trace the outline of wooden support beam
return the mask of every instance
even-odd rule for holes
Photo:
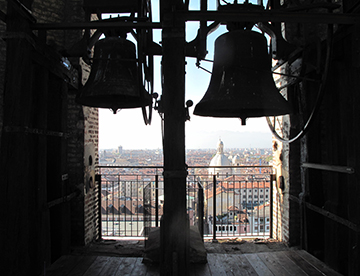
[[[161,225],[161,275],[188,275],[189,263],[189,229],[186,208],[186,183],[187,171],[185,161],[185,122],[186,118],[185,99],[185,22],[177,19],[177,10],[181,9],[183,5],[183,0],[161,0],[162,19],[164,28],[162,34],[163,58],[162,63],[163,71],[163,85],[162,98],[164,110],[164,141],[163,145],[164,163],[164,212]]]
[[[301,166],[304,168],[308,168],[322,170],[336,172],[351,174],[352,174],[355,172],[354,168],[350,167],[343,166],[329,165],[323,164],[307,163],[303,162]]]
[[[289,195],[289,199],[299,204],[302,204],[307,208],[317,213],[334,221],[341,224],[358,233],[360,233],[360,226],[354,223],[335,214],[328,211],[323,208],[318,207],[308,202],[303,201],[297,197],[293,195]]]

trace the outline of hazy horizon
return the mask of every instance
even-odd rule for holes
[[[223,134],[219,137],[219,132],[209,133],[205,135],[208,138],[204,139],[199,138],[194,141],[187,143],[190,145],[185,145],[185,150],[193,150],[212,149],[216,150],[220,138],[224,145],[224,151],[232,149],[259,148],[272,148],[272,136],[270,133],[258,132],[244,132],[242,133],[227,131],[221,133]],[[120,146],[125,150],[161,150],[163,149],[162,145],[156,146],[154,144],[147,146],[143,143],[139,143],[144,146],[125,146],[127,145],[131,145],[126,138],[127,142],[123,144],[119,141],[120,142],[116,145],[114,141],[110,144],[99,144],[99,150],[116,149]],[[118,139],[123,141],[125,139]]]

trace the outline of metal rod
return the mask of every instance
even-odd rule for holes
[[[199,226],[199,230],[203,241],[204,239],[204,192],[203,188],[199,182],[198,185],[198,191],[199,189],[198,198],[199,201],[198,206],[198,212],[199,220],[198,219]]]
[[[309,13],[303,12],[295,12],[297,13],[282,11],[282,12],[270,10],[256,12],[252,11],[243,11],[227,12],[209,11],[205,12],[193,11],[179,12],[177,13],[179,17],[186,21],[197,21],[204,20],[208,21],[235,22],[245,22],[249,21],[256,22],[270,22],[303,23],[313,23],[336,24],[356,24],[360,22],[360,18],[357,14],[323,13],[319,13],[313,12]]]
[[[213,238],[212,242],[217,242],[216,235],[216,175],[213,175]]]
[[[208,11],[204,12],[200,11],[195,11],[177,12],[178,17],[186,21],[201,21],[242,22],[254,21],[255,22],[267,22],[308,23],[341,24],[356,24],[360,22],[360,18],[357,14],[323,13],[304,13],[282,12],[270,10],[263,11],[256,12],[244,11],[228,12]],[[117,28],[123,27],[134,28],[162,29],[163,27],[162,23],[154,22],[119,22],[97,21],[90,21],[92,22],[68,23],[35,23],[31,24],[31,29],[36,30],[58,30],[81,29]]]
[[[203,70],[208,73],[212,74],[212,72],[203,67],[199,65],[197,67]]]
[[[98,223],[99,239],[102,239],[102,205],[101,207],[102,199],[102,187],[101,176],[102,175],[99,174],[95,175],[95,181],[98,182],[98,203],[99,201],[98,208]]]
[[[121,27],[125,28],[142,29],[142,28],[149,29],[162,29],[162,23],[153,22],[155,23],[147,22],[119,22],[97,21],[91,21],[91,22],[57,23],[35,23],[30,25],[31,29],[36,30],[65,30],[88,29],[106,29],[121,28]]]
[[[276,177],[275,175],[271,175],[270,188],[270,230],[270,238],[273,238],[273,186],[275,180],[276,182]]]
[[[110,182],[112,183],[111,187],[112,191],[112,204],[111,202],[112,206],[112,232],[114,236],[115,234],[114,222],[115,220],[115,200],[114,193],[115,189],[114,191],[115,182]],[[125,224],[125,234],[126,232],[126,222]],[[126,210],[125,212],[125,219],[126,217]],[[119,209],[121,210],[121,206]]]
[[[189,170],[191,168],[273,168],[273,166],[265,165],[245,165],[242,165],[238,166],[188,166]],[[157,169],[158,168],[162,169],[165,167],[161,166],[115,166],[117,165],[111,166],[101,166],[101,165],[97,167],[100,168],[153,168]]]
[[[309,168],[323,170],[337,172],[351,174],[355,173],[355,172],[354,168],[350,167],[343,166],[327,165],[323,164],[307,163],[302,163],[301,167],[305,168]]]
[[[158,210],[159,209],[158,206],[159,199],[158,190],[158,176],[156,173],[155,178],[155,225],[157,228],[159,224],[158,223],[158,215],[159,217]]]

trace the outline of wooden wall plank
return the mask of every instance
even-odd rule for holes
[[[66,186],[66,182],[62,180],[61,176],[67,172],[66,166],[67,154],[65,143],[65,139],[52,136],[47,136],[47,155],[46,159],[47,163],[47,181],[48,179],[47,191],[48,201],[54,200],[66,196],[69,192]],[[61,256],[70,252],[71,238],[71,222],[70,203],[63,203],[50,208],[51,238],[51,253],[52,260],[55,260]],[[46,130],[62,132],[65,130],[66,106],[65,102],[67,91],[67,85],[63,80],[52,74],[49,74],[48,82],[49,92],[47,104],[48,108],[47,113],[47,123]]]
[[[44,262],[39,262],[43,253],[34,246],[36,242],[38,228],[36,224],[39,218],[37,202],[36,203],[37,190],[36,160],[30,159],[37,154],[33,136],[21,131],[14,131],[14,127],[31,127],[33,123],[30,116],[33,105],[31,90],[33,84],[31,54],[32,46],[28,39],[32,35],[29,26],[29,20],[19,15],[18,10],[14,8],[14,1],[8,1],[7,10],[6,33],[14,36],[6,39],[6,73],[4,79],[4,90],[2,111],[3,115],[3,128],[0,145],[0,173],[1,177],[0,210],[1,223],[0,230],[1,235],[0,244],[1,251],[6,253],[2,254],[1,275],[37,275],[43,270]]]
[[[34,164],[33,178],[35,179],[36,184],[32,192],[28,197],[36,199],[37,210],[34,215],[39,223],[35,224],[30,235],[34,238],[30,242],[33,249],[37,248],[38,255],[36,263],[40,264],[45,262],[45,267],[51,264],[51,240],[50,213],[48,208],[44,208],[47,204],[47,185],[48,181],[47,176],[47,137],[39,135],[38,136],[34,135],[32,138],[33,144],[33,149],[31,155],[30,160],[34,160],[33,164]],[[33,63],[33,77],[31,93],[32,93],[33,108],[28,116],[30,116],[34,128],[45,129],[47,128],[47,111],[48,80],[49,74],[47,70]]]

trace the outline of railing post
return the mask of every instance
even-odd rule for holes
[[[270,177],[270,233],[269,237],[272,238],[273,238],[273,206],[274,202],[273,201],[273,184],[275,180],[276,182],[276,176],[275,174],[271,174]]]
[[[158,191],[158,176],[156,173],[155,178],[155,226],[158,227],[158,208],[159,210],[158,205],[159,198]]]
[[[96,176],[95,174],[95,184],[97,181],[98,185],[98,214],[99,212],[98,222],[99,240],[102,239],[102,211],[101,213],[102,207],[102,187],[101,178],[101,174],[97,174]]]
[[[198,197],[198,201],[199,199],[197,214],[199,217],[198,223],[199,223],[198,227],[203,241],[204,239],[204,218],[204,193],[202,185],[199,182],[198,184],[198,191],[199,189]]]
[[[216,176],[214,173],[213,178],[213,238],[212,242],[217,242],[216,235]]]

